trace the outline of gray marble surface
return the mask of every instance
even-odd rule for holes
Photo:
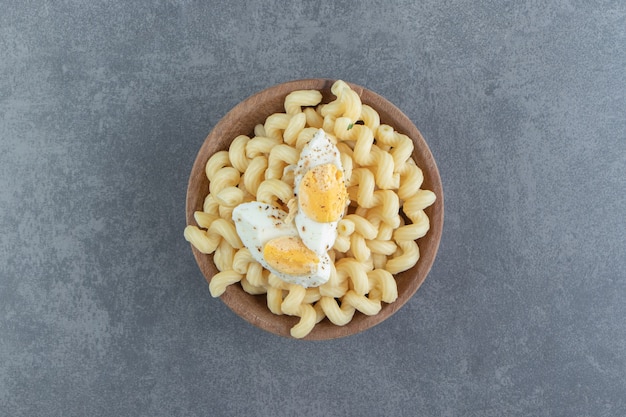
[[[622,1],[341,1],[329,2],[231,1],[0,1],[0,30],[0,416],[418,416],[626,416],[626,4]],[[310,77],[341,78],[377,91],[402,109],[422,131],[440,167],[446,200],[446,221],[438,257],[424,286],[394,317],[360,335],[327,342],[303,342],[281,338],[257,329],[234,315],[219,299],[213,299],[183,236],[186,183],[196,152],[215,123],[240,100],[277,82]]]

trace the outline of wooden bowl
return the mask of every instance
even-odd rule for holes
[[[360,95],[362,102],[378,111],[381,122],[412,138],[414,142],[413,158],[424,173],[423,189],[428,189],[436,193],[437,201],[425,210],[430,220],[430,229],[426,235],[418,240],[421,256],[417,264],[411,269],[396,275],[398,299],[390,304],[384,303],[380,312],[373,316],[366,316],[357,311],[352,320],[346,326],[336,326],[326,319],[317,324],[305,339],[317,340],[338,338],[358,333],[380,323],[398,311],[414,294],[428,275],[437,253],[442,232],[444,213],[443,191],[439,174],[434,158],[420,132],[405,114],[383,97],[360,86],[348,83]],[[231,141],[240,134],[252,136],[255,125],[263,123],[270,114],[284,111],[284,99],[291,91],[314,89],[322,92],[324,103],[336,99],[331,93],[331,87],[335,80],[327,79],[306,79],[283,83],[264,90],[248,98],[237,105],[221,119],[206,138],[198,153],[189,178],[186,203],[186,220],[188,225],[197,225],[193,215],[195,211],[202,210],[204,200],[208,192],[208,180],[205,174],[205,165],[210,156],[218,151],[228,149]],[[254,325],[277,335],[290,337],[290,329],[298,322],[299,317],[272,314],[266,305],[266,295],[251,295],[245,292],[239,284],[229,286],[221,298],[235,313]],[[199,267],[208,282],[218,272],[213,262],[213,256],[203,254],[192,246],[192,250]]]

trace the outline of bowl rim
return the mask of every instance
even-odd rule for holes
[[[395,275],[396,281],[402,279],[407,289],[402,292],[398,291],[398,298],[391,304],[384,303],[379,314],[367,316],[357,311],[352,320],[344,326],[334,325],[326,318],[316,325],[309,334],[300,340],[327,340],[345,337],[359,333],[379,324],[393,315],[411,299],[428,276],[437,255],[442,235],[444,216],[444,194],[438,167],[430,149],[419,130],[406,114],[384,97],[362,86],[349,82],[345,82],[360,96],[363,103],[369,105],[379,113],[381,124],[389,124],[397,131],[410,137],[414,143],[413,157],[424,174],[425,189],[433,191],[437,198],[434,204],[426,209],[431,226],[426,236],[430,244],[423,248],[419,243],[424,237],[417,240],[421,256],[415,267]],[[197,225],[193,214],[199,208],[199,200],[204,201],[206,194],[199,196],[197,191],[198,183],[206,182],[205,165],[211,155],[220,150],[227,150],[236,135],[230,134],[225,139],[225,131],[238,130],[232,126],[243,124],[236,115],[248,106],[267,101],[282,96],[281,104],[289,92],[300,90],[318,90],[328,97],[330,88],[337,79],[323,78],[308,78],[289,81],[273,85],[251,95],[234,106],[212,128],[200,147],[193,164],[188,181],[185,208],[187,225]],[[242,290],[241,285],[229,285],[224,293],[219,297],[234,313],[255,326],[274,334],[293,339],[289,332],[290,328],[298,322],[299,318],[285,315],[275,315],[265,306],[267,312],[255,315],[248,307],[253,300],[258,304],[258,296],[266,300],[266,295],[251,295]],[[190,244],[195,259],[208,284],[214,274],[218,272],[213,262],[213,255],[203,254]],[[216,140],[226,145],[211,153],[203,152]],[[257,115],[257,121],[248,121],[248,125],[263,122],[274,110]],[[248,135],[254,134],[251,130],[238,133]]]

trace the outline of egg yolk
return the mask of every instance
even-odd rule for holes
[[[346,205],[347,193],[343,177],[343,172],[333,164],[324,164],[315,167],[308,171],[304,176],[300,184],[299,195],[300,207],[306,216],[317,222],[324,223],[336,221],[340,219],[344,211]]]
[[[266,243],[263,250],[263,256],[268,265],[280,272],[291,275],[303,275],[312,273],[317,270],[319,262],[318,256],[311,250],[305,246],[301,239],[291,236],[283,236],[271,240]]]

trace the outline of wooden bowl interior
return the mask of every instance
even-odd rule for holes
[[[443,225],[443,192],[439,173],[434,159],[420,132],[405,114],[391,103],[377,94],[360,86],[348,83],[361,97],[362,102],[378,111],[382,123],[388,124],[413,139],[415,146],[413,157],[425,175],[422,188],[432,190],[437,196],[436,202],[426,210],[431,227],[427,235],[418,240],[420,259],[414,267],[397,275],[398,299],[392,304],[384,304],[378,315],[367,316],[357,312],[350,323],[344,326],[336,326],[325,319],[316,325],[313,330],[305,339],[317,340],[343,337],[366,330],[390,317],[410,299],[424,281],[432,266],[439,246]],[[266,89],[248,98],[236,106],[220,120],[204,141],[193,165],[188,184],[186,207],[186,224],[197,225],[193,216],[195,211],[202,210],[204,199],[208,193],[209,182],[205,174],[205,165],[210,156],[218,151],[227,150],[232,140],[240,134],[253,135],[254,127],[274,112],[284,112],[284,100],[287,94],[294,90],[313,89],[321,91],[325,102],[335,99],[330,90],[335,80],[325,79],[311,79],[288,82]],[[290,337],[290,330],[300,318],[283,315],[275,315],[267,308],[265,295],[251,295],[245,292],[240,285],[230,285],[221,298],[235,313],[254,325],[281,336]],[[207,282],[218,272],[213,262],[213,256],[202,254],[192,246],[193,254]]]

